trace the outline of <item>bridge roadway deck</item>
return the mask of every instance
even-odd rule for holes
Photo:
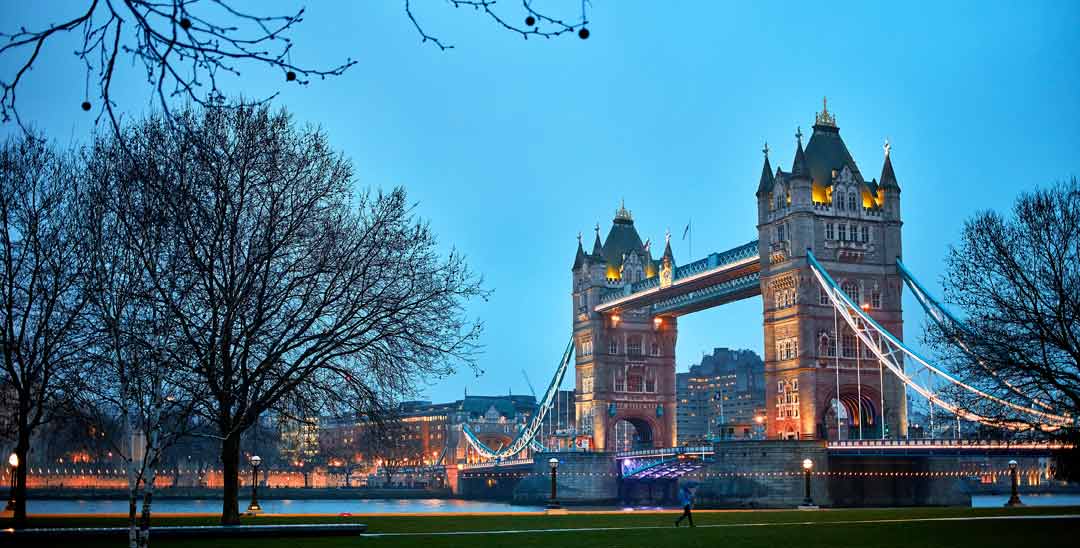
[[[972,455],[981,454],[999,456],[1013,455],[1024,456],[1047,456],[1057,450],[1068,449],[1070,445],[1059,442],[1016,442],[988,440],[914,439],[910,440],[856,440],[821,442],[824,450],[830,455],[845,456],[887,456]],[[639,449],[614,453],[612,457],[617,461],[631,460],[644,461],[651,459],[674,460],[680,457],[699,459],[705,463],[716,462],[713,458],[718,448],[723,449],[725,441],[713,445]],[[461,466],[461,471],[489,471],[497,469],[505,471],[524,471],[533,465],[533,459],[517,459],[498,462],[465,464]]]
[[[616,291],[605,296],[594,308],[596,312],[603,313],[652,307],[654,314],[677,316],[761,294],[758,276],[760,269],[760,261],[756,240],[722,253],[713,253],[705,258],[676,268],[671,286],[661,287],[659,275],[625,286],[622,294]]]

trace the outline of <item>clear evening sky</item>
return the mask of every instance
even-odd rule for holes
[[[943,258],[968,216],[984,208],[1006,209],[1018,192],[1077,176],[1080,145],[1080,2],[773,2],[661,2],[592,0],[590,38],[523,39],[500,29],[480,13],[436,0],[415,0],[415,12],[428,32],[456,46],[445,52],[420,41],[399,1],[309,2],[306,21],[296,29],[293,60],[299,64],[330,66],[351,56],[360,62],[343,76],[302,87],[286,85],[280,73],[244,64],[242,80],[226,79],[225,91],[255,99],[281,90],[275,105],[287,107],[299,120],[321,125],[355,165],[358,186],[405,186],[445,244],[464,252],[495,294],[470,310],[486,322],[479,378],[467,369],[422,388],[422,396],[438,401],[460,397],[466,385],[470,393],[527,393],[522,368],[542,391],[571,333],[570,271],[579,230],[590,244],[595,222],[606,232],[622,198],[643,237],[662,243],[666,228],[672,231],[677,263],[689,261],[688,241],[679,240],[687,221],[693,220],[693,259],[756,239],[755,191],[761,168],[763,140],[770,142],[772,165],[790,169],[797,125],[807,134],[824,95],[864,176],[879,177],[885,137],[894,144],[892,157],[902,191],[905,260],[930,286],[939,287]],[[93,128],[93,116],[80,111],[85,79],[71,37],[46,49],[18,95],[22,117],[62,144],[86,141]],[[762,350],[761,301],[756,298],[682,318],[677,352],[680,372],[716,345]],[[58,21],[82,9],[85,2],[8,2],[0,3],[0,31]],[[154,107],[147,83],[126,57],[114,86],[122,110],[134,116]],[[536,7],[573,19],[579,11],[578,0],[535,0]],[[919,339],[923,317],[914,300],[905,301],[907,340]],[[257,12],[290,12],[299,2],[251,3]],[[0,58],[4,78],[23,56]],[[504,12],[518,19],[519,5],[508,1]]]

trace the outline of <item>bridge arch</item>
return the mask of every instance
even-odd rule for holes
[[[663,428],[654,418],[642,413],[628,412],[621,412],[607,421],[606,430],[609,434],[606,440],[606,451],[624,451],[654,447]]]
[[[860,423],[862,427],[862,435],[864,439],[872,439],[881,437],[882,418],[880,393],[874,386],[864,384],[861,389],[861,399],[859,387],[855,385],[841,385],[839,405],[837,407],[836,391],[831,392],[824,401],[824,406],[817,415],[823,418],[819,428],[827,434],[827,439],[858,439]],[[840,416],[838,425],[837,414],[838,408]]]

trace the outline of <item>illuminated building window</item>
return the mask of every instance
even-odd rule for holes
[[[584,339],[581,344],[581,356],[587,356],[592,355],[593,351],[593,344],[591,339]]]

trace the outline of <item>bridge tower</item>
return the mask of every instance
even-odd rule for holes
[[[572,308],[576,353],[575,372],[576,380],[575,399],[578,435],[591,437],[592,449],[613,451],[630,447],[670,447],[675,445],[675,346],[677,334],[677,322],[674,316],[652,316],[648,308],[636,310],[619,310],[604,314],[593,311],[603,294],[658,275],[669,280],[675,265],[669,241],[660,260],[655,260],[635,229],[631,213],[622,205],[616,212],[611,229],[602,243],[598,224],[591,252],[586,253],[580,238],[572,271],[573,277]]]
[[[766,144],[764,163],[757,192],[761,292],[763,299],[766,381],[767,437],[774,439],[857,439],[860,420],[864,439],[881,439],[883,423],[888,437],[904,436],[907,426],[905,393],[902,383],[886,370],[879,383],[879,364],[866,348],[859,348],[854,334],[834,312],[807,263],[805,250],[809,247],[846,292],[888,330],[902,338],[901,281],[895,262],[902,252],[901,239],[900,191],[886,144],[881,179],[865,180],[840,136],[836,120],[826,106],[816,116],[813,132],[804,151],[801,130],[796,133],[797,147],[790,172],[771,168]]]

